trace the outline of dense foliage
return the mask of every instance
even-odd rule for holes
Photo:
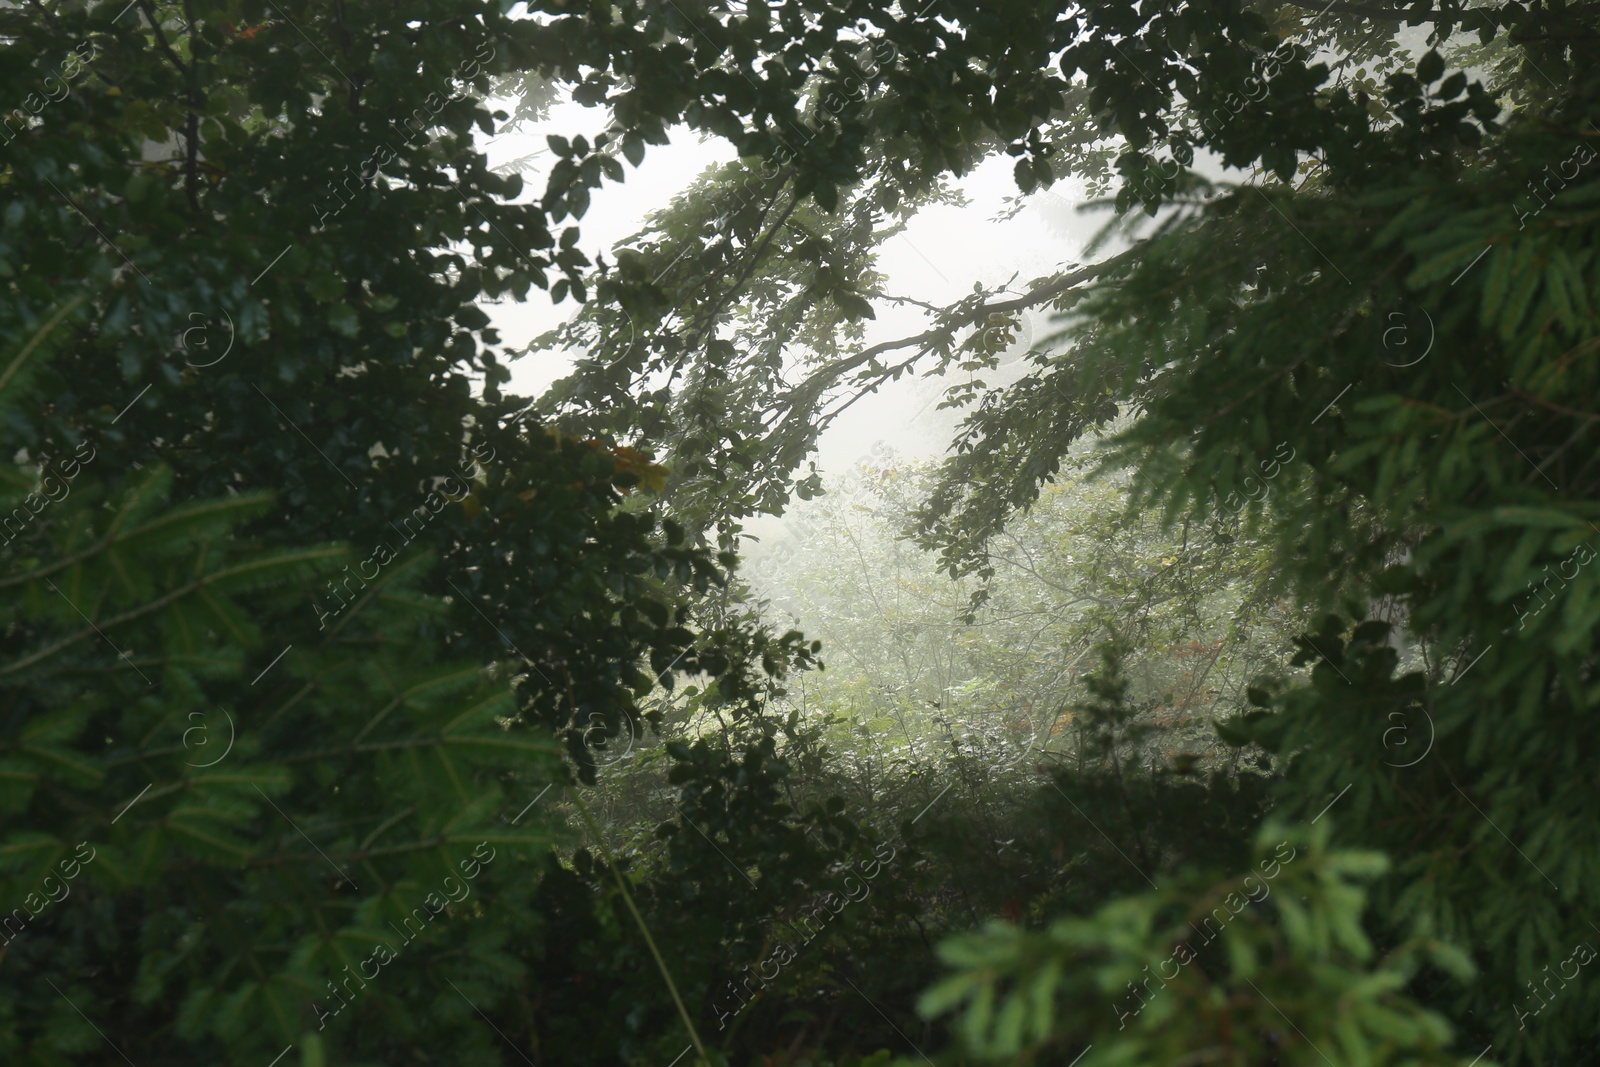
[[[1596,729],[1595,392],[1600,14],[1593,3],[982,2],[803,4],[483,0],[29,0],[0,7],[0,446],[0,937],[0,1055],[9,1063],[264,1064],[810,1062],[1565,1064],[1592,1059]],[[952,179],[1003,153],[1023,194],[1070,177],[1111,215],[1101,242],[1018,292],[983,288],[946,307],[887,291],[877,252],[919,209],[960,199]],[[889,380],[956,370],[946,398],[967,420],[936,468],[880,454],[855,493],[824,494],[802,552],[751,550],[744,524],[829,487],[808,457],[836,414]],[[645,231],[591,264],[578,227],[595,191],[686,130],[726,139],[739,154],[648,220]],[[512,358],[479,303],[549,294],[587,307],[539,348],[582,347],[574,373],[538,399],[505,394]],[[491,170],[478,137],[537,120],[560,98],[601,113],[588,135],[555,136],[541,193],[514,166]],[[875,303],[921,307],[926,330],[870,341]],[[1022,376],[988,383],[1026,331]]]

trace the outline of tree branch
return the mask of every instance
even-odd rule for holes
[[[1354,3],[1341,3],[1319,4],[1312,0],[1288,0],[1289,6],[1322,14],[1331,13],[1372,19],[1378,21],[1408,22],[1412,24],[1423,22],[1437,22],[1453,15],[1447,12],[1434,10],[1418,15],[1408,9],[1383,7]]]
[[[336,23],[339,35],[341,52],[348,60],[350,53],[350,36],[345,19],[345,0],[335,0],[334,6]],[[349,86],[349,100],[352,114],[360,115],[360,96],[365,80],[364,75],[360,82],[346,79]]]
[[[136,0],[154,32],[159,49],[170,61],[183,77],[188,110],[184,133],[186,145],[185,178],[186,195],[192,210],[198,210],[198,176],[197,165],[198,143],[198,97],[194,77],[193,60],[186,66],[170,45],[148,0]],[[186,0],[185,13],[188,23],[187,28],[192,44],[193,32],[192,13]]]
[[[169,44],[157,18],[150,7],[148,0],[137,0],[138,5],[153,29],[159,49],[166,55],[180,73],[187,75],[188,69]]]
[[[194,15],[191,0],[183,0],[187,34],[190,41],[191,57],[186,77],[186,92],[188,107],[185,135],[186,145],[185,182],[186,197],[192,211],[199,212],[198,198],[199,180],[198,169],[199,119],[200,102],[197,84],[197,63],[194,53]]]
[[[1019,297],[979,305],[953,313],[947,323],[913,336],[871,346],[851,356],[843,357],[823,366],[790,391],[788,402],[789,409],[773,432],[780,432],[795,416],[799,405],[818,396],[841,377],[851,371],[871,363],[883,354],[914,346],[928,347],[935,342],[950,338],[954,330],[983,321],[990,315],[1014,312],[1050,302],[1103,274],[1133,256],[1140,247],[1135,246],[1111,258],[1070,272]],[[916,358],[899,365],[895,369],[903,369]]]
[[[726,290],[712,304],[698,329],[691,336],[690,347],[698,346],[700,340],[715,324],[716,317],[731,299],[735,297],[757,267],[774,239],[798,206],[800,199],[798,195],[793,195],[789,204],[748,259],[740,274]],[[763,210],[756,224],[757,233],[762,229],[768,216],[776,205],[792,173],[791,169],[781,176],[774,197]]]

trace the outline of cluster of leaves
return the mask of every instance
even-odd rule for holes
[[[1311,818],[1340,796],[1339,839],[1400,857],[1374,889],[1385,937],[1442,936],[1475,954],[1482,974],[1466,987],[1418,980],[1411,989],[1512,1062],[1534,1062],[1581,1048],[1594,994],[1578,989],[1530,1026],[1525,985],[1584,936],[1596,902],[1586,868],[1594,849],[1591,790],[1563,772],[1594,752],[1596,602],[1585,550],[1598,528],[1592,451],[1580,446],[1592,422],[1593,385],[1583,357],[1594,345],[1595,172],[1588,170],[1600,82],[1590,56],[1574,48],[1563,55],[1558,99],[1495,125],[1434,52],[1387,87],[1397,124],[1363,136],[1361,153],[1342,159],[1330,141],[1325,170],[1302,191],[1242,189],[1172,218],[1075,310],[1060,372],[1103,383],[1141,413],[1119,437],[1121,463],[1139,468],[1138,491],[1175,523],[1188,513],[1204,518],[1279,441],[1292,442],[1299,456],[1270,505],[1250,506],[1246,525],[1271,543],[1273,562],[1303,604],[1335,606],[1349,590],[1402,604],[1403,636],[1355,602],[1304,636],[1299,663],[1313,667],[1309,683],[1268,685],[1231,736],[1280,754],[1287,769],[1277,792],[1284,812]],[[988,426],[950,470],[948,506],[981,515],[955,526],[978,534],[949,545],[953,562],[977,567],[1003,513],[988,486],[1031,492],[1008,440]],[[1421,644],[1423,668],[1396,678],[1401,645]],[[1593,34],[1593,15],[1573,12],[1583,33]],[[1080,401],[1091,410],[1106,394],[1092,389]],[[1392,741],[1396,727],[1409,737],[1403,754]]]
[[[957,1028],[964,1047],[985,1062],[1028,1062],[1040,1057],[1072,1059],[1100,1046],[1097,1062],[1128,1065],[1155,1062],[1236,1064],[1338,1062],[1364,1065],[1447,1063],[1451,1029],[1442,1016],[1419,1008],[1398,992],[1429,965],[1464,979],[1472,974],[1471,962],[1457,949],[1423,937],[1396,946],[1379,958],[1361,923],[1368,883],[1387,868],[1382,854],[1328,848],[1326,829],[1302,837],[1268,824],[1257,838],[1255,861],[1277,877],[1215,878],[1196,871],[1171,881],[1165,890],[1125,897],[1082,917],[1063,917],[1036,933],[1001,924],[950,939],[941,946],[941,957],[958,972],[927,991],[920,1005],[929,1015],[958,1011]]]
[[[1515,7],[1465,13],[1452,3],[1430,12],[1308,9],[1284,2],[1249,11],[1234,3],[1164,5],[1147,11],[1120,3],[1048,10],[1012,3],[1003,8],[942,1],[915,15],[862,3],[842,19],[833,11],[738,16],[715,3],[657,29],[650,9],[640,36],[708,58],[714,45],[735,56],[709,75],[725,93],[713,106],[686,110],[685,120],[730,138],[742,160],[709,174],[623,246],[592,280],[602,299],[568,328],[537,343],[586,351],[575,374],[545,400],[547,410],[577,424],[656,440],[684,465],[672,502],[696,531],[713,527],[730,539],[746,515],[781,510],[820,432],[855,398],[909,372],[993,367],[988,341],[1025,308],[1067,308],[1117,261],[1070,265],[1010,296],[985,288],[944,308],[884,292],[873,269],[877,247],[903,227],[908,212],[948,198],[939,180],[1000,151],[1011,154],[1025,192],[1065,174],[1099,192],[1121,185],[1117,206],[1155,205],[1209,185],[1198,173],[1200,159],[1294,175],[1309,152],[1373,171],[1406,165],[1420,138],[1471,136],[1493,107],[1481,85],[1450,80],[1451,95],[1419,102],[1414,92],[1384,97],[1385,78],[1409,79],[1412,59],[1394,33],[1404,20],[1434,22],[1444,52],[1499,67],[1504,97],[1532,101],[1499,26],[1534,35],[1564,20]],[[1059,368],[1046,387],[1032,379],[1007,391],[984,436],[1015,439],[1001,515],[1032,501],[1031,488],[1057,471],[1051,455],[1123,412],[1113,383],[1088,381]],[[905,338],[839,350],[882,299],[924,307],[928,328]],[[630,67],[621,93],[604,99],[621,130],[642,102]],[[929,521],[949,543],[967,535],[964,511],[946,502]],[[975,468],[949,482],[986,488],[997,472]],[[1255,106],[1239,103],[1251,79],[1271,88]],[[593,72],[594,100],[615,84],[610,74]],[[1470,46],[1451,34],[1465,26],[1488,39]],[[828,215],[801,203],[813,193]],[[819,60],[830,33],[840,44]]]
[[[538,206],[512,203],[523,183],[490,172],[471,135],[500,121],[479,102],[494,77],[533,69],[546,29],[474,0],[419,5],[222,2],[99,4],[66,1],[0,9],[0,99],[30,103],[9,121],[0,173],[0,442],[5,543],[1,548],[0,770],[7,828],[0,836],[0,888],[17,936],[0,953],[3,1059],[44,1065],[94,1055],[158,1065],[212,1061],[357,1062],[498,1062],[536,1044],[537,943],[513,935],[541,926],[536,881],[516,866],[544,853],[559,830],[539,812],[509,823],[549,781],[594,778],[605,739],[643,732],[643,699],[685,670],[715,680],[726,705],[747,710],[764,699],[770,679],[815,654],[796,634],[775,635],[743,620],[697,628],[692,608],[723,583],[729,561],[686,545],[682,529],[625,503],[660,486],[661,469],[644,452],[543,432],[497,389],[508,378],[479,299],[518,295],[587,264],[571,238],[558,245]],[[65,901],[41,912],[40,881],[82,842],[97,850]],[[417,907],[428,930],[372,977],[371,953]],[[455,904],[442,899],[478,845],[498,853]],[[82,44],[88,65],[58,93],[60,57]]]
[[[516,882],[514,864],[551,843],[549,826],[506,827],[493,820],[526,786],[562,774],[550,734],[520,724],[508,673],[451,657],[435,636],[450,607],[418,589],[432,561],[420,554],[392,565],[317,639],[279,650],[269,625],[303,609],[304,589],[319,571],[352,555],[339,543],[284,548],[243,533],[275,506],[265,491],[178,503],[171,469],[157,464],[115,490],[90,466],[7,553],[2,616],[9,654],[0,671],[6,714],[0,757],[8,831],[0,851],[0,891],[7,904],[3,1046],[7,1061],[45,1064],[107,1051],[81,1011],[126,1055],[153,1065],[205,1058],[271,1058],[293,1043],[311,1056],[330,1051],[314,1022],[364,993],[356,1012],[366,1019],[327,1041],[359,1043],[374,1057],[454,1041],[483,1061],[488,1044],[439,993],[445,977],[482,996],[489,971],[514,980],[524,966],[504,953],[504,930],[484,920],[483,899]],[[80,841],[94,857],[54,907],[41,907],[39,888]],[[18,360],[48,358],[40,345],[6,364],[0,410],[10,417],[39,403],[20,383]],[[377,980],[338,987],[382,943],[399,949]],[[38,483],[9,473],[0,506],[12,515]]]

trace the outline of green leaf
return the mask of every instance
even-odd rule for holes
[[[353,338],[359,335],[359,318],[355,309],[346,303],[339,303],[328,306],[326,317],[329,325],[336,333],[348,338]]]
[[[1444,61],[1436,49],[1430,49],[1418,62],[1416,70],[1418,80],[1424,84],[1430,84],[1442,77],[1445,67]]]
[[[622,139],[622,151],[627,160],[635,167],[640,166],[644,158],[646,149],[644,140],[636,133],[628,132]]]

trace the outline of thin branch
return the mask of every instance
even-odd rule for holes
[[[792,195],[789,205],[768,231],[758,246],[748,258],[739,275],[712,304],[702,320],[702,324],[691,337],[689,344],[691,348],[697,345],[702,337],[714,326],[716,317],[732,298],[738,295],[743,286],[760,263],[770,245],[799,205],[800,199],[799,195]],[[759,231],[787,184],[787,176],[783,176],[777,192],[770,203],[766,206],[757,222],[757,230]]]
[[[198,161],[200,100],[197,82],[197,62],[194,52],[194,15],[191,0],[184,0],[184,7],[187,34],[189,38],[191,57],[186,79],[186,92],[188,107],[185,135],[186,145],[185,181],[186,197],[192,211],[199,212],[198,194],[199,186]]]
[[[888,295],[881,297],[893,303],[914,305],[936,314],[941,313],[947,309],[937,305],[913,298]]]
[[[31,655],[0,668],[0,675],[9,674],[37,663],[78,642],[100,633],[105,629],[123,624],[161,610],[170,604],[225,579],[248,571],[257,565],[253,561],[206,575],[154,600],[109,619],[99,625],[92,623],[86,628],[49,646],[43,648]]]
[[[1418,14],[1409,9],[1384,7],[1351,3],[1318,4],[1313,0],[1288,0],[1289,6],[1320,13],[1331,13],[1372,19],[1378,21],[1407,22],[1413,24],[1420,22],[1437,22],[1447,18],[1458,17],[1453,13],[1435,10]]]
[[[159,50],[166,56],[183,77],[188,108],[184,134],[186,145],[185,180],[186,196],[192,210],[198,210],[198,174],[197,169],[199,110],[198,93],[195,83],[193,58],[187,66],[171,47],[148,0],[135,0],[153,29]],[[187,28],[192,44],[193,24],[190,9],[186,0],[185,13],[189,20]]]
[[[1044,577],[1031,567],[1005,555],[991,555],[991,559],[1001,561],[1028,573],[1047,586],[1061,592],[1073,595],[1073,599],[1065,602],[1052,605],[1046,610],[1053,616],[1057,612],[1087,602],[1108,608],[1117,606],[1112,602],[1090,594],[1084,594],[1060,585]]]
[[[148,0],[136,0],[141,10],[154,31],[158,47],[181,73],[187,76],[189,69],[171,47],[161,27],[158,19],[152,11]]]
[[[947,327],[927,331],[914,337],[874,345],[852,356],[843,357],[823,367],[796,388],[796,392],[815,388],[814,384],[836,379],[849,371],[872,362],[879,355],[946,336],[955,329],[982,321],[991,315],[1022,310],[1052,301],[1080,285],[1097,277],[1131,256],[1135,250],[1131,249],[1109,259],[1068,273],[1017,298],[978,305],[971,309],[954,315]]]
[[[628,908],[645,939],[647,944],[699,1055],[699,1061],[702,1067],[708,1067],[710,1061],[692,1020],[684,1005],[676,986],[648,928],[604,839],[582,799],[574,793],[573,798],[584,821],[613,874],[619,889]]]
[[[988,316],[1022,310],[1051,302],[1103,274],[1143,250],[1138,245],[1101,262],[1070,272],[1019,297],[946,312],[951,316],[946,323],[913,336],[876,344],[853,355],[834,360],[820,368],[791,390],[786,402],[788,411],[772,432],[781,433],[794,419],[807,417],[801,409],[849,372],[872,363],[882,354],[912,347],[921,347],[917,355],[878,376],[880,380],[894,371],[902,371],[919,359],[936,343],[951,341],[956,329],[985,321]]]
[[[1513,386],[1509,386],[1512,394],[1530,402],[1554,411],[1577,418],[1582,419],[1588,422],[1600,419],[1600,414],[1582,411],[1557,404]]]

